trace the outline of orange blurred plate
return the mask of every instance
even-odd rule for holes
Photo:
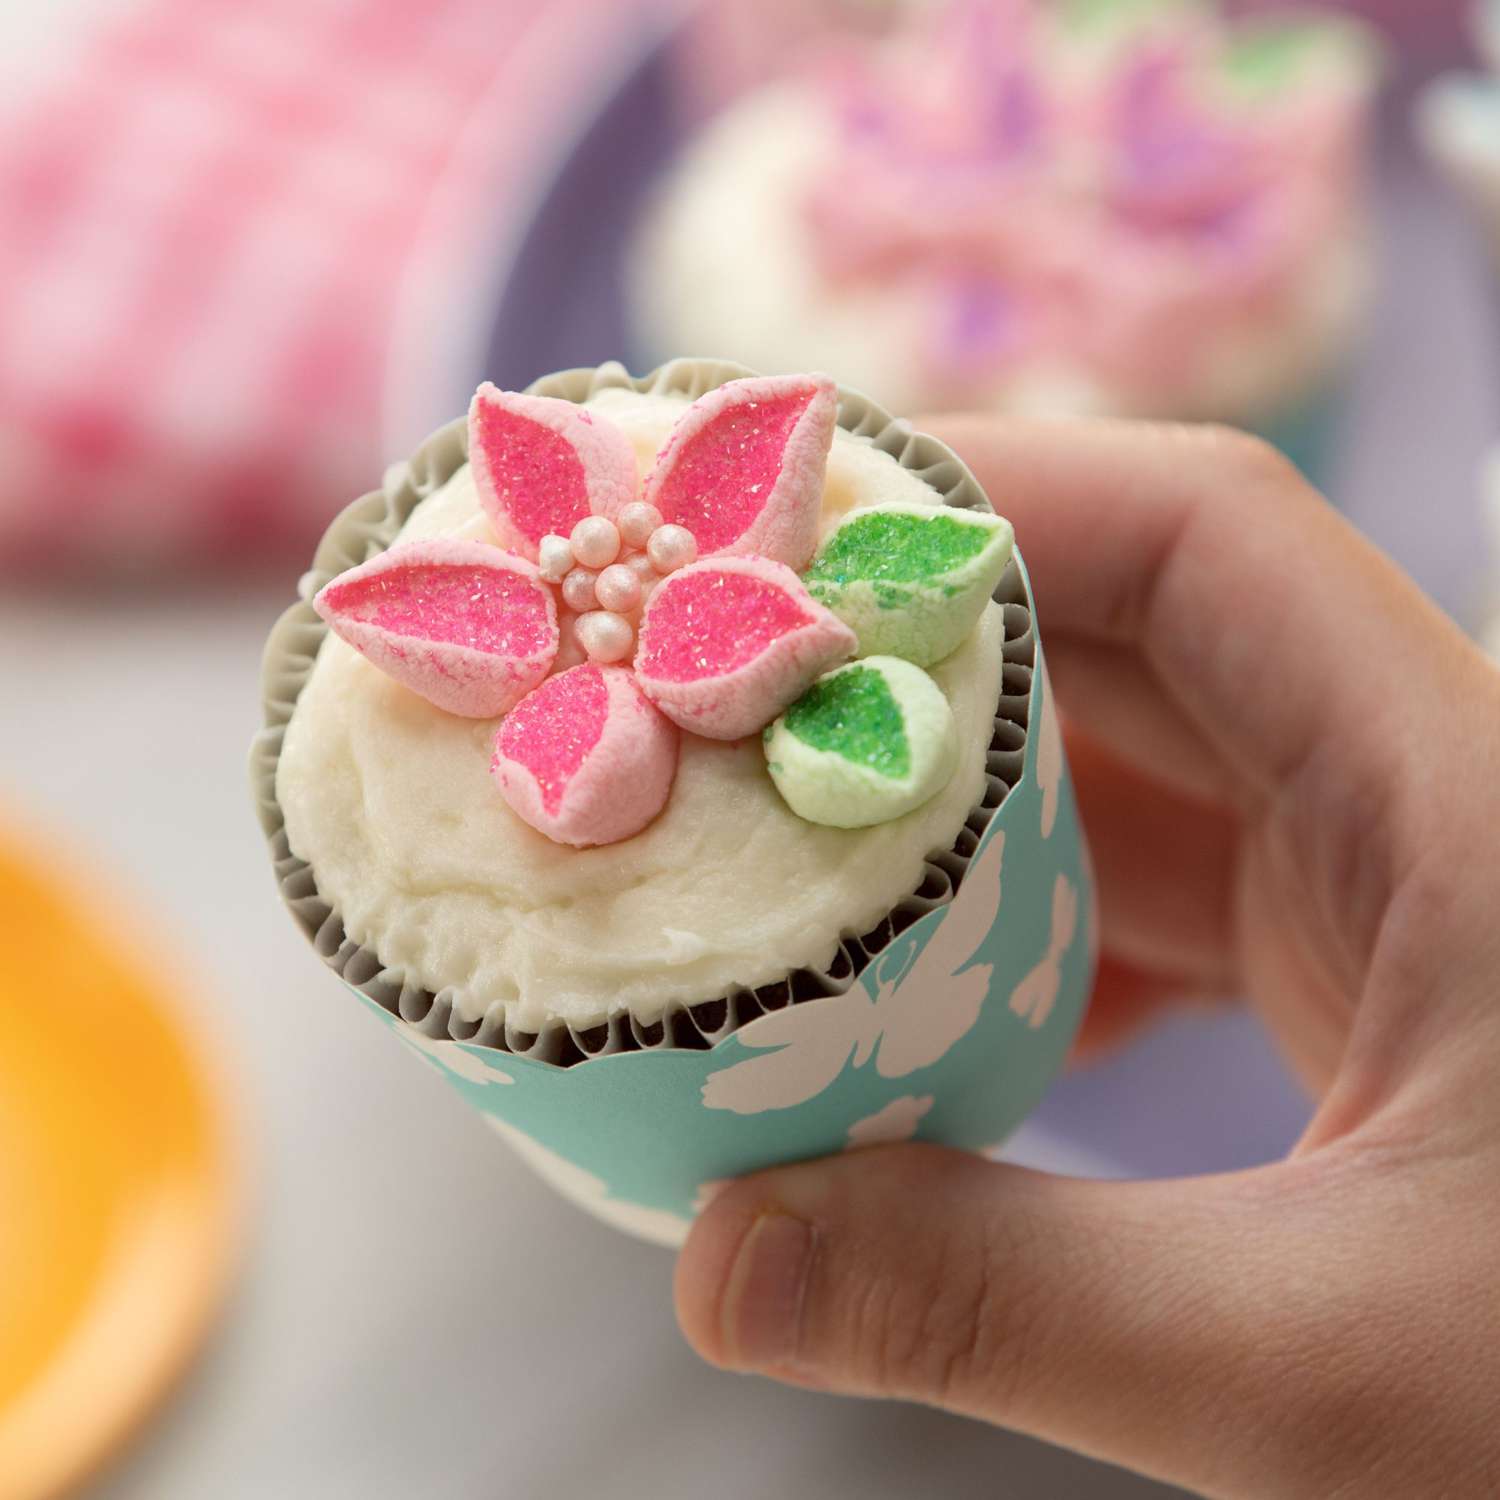
[[[147,970],[117,916],[86,886],[72,890],[41,871],[16,844],[0,837],[0,1500],[33,1500],[57,1494],[93,1468],[134,1426],[184,1366],[218,1305],[231,1252],[234,1196],[226,1127],[213,1084]]]

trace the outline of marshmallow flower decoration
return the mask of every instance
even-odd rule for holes
[[[843,828],[866,827],[898,817],[924,804],[951,778],[958,760],[958,738],[953,713],[942,691],[927,673],[905,659],[872,655],[829,672],[765,731],[765,751],[772,778],[788,805],[807,821]]]
[[[402,544],[331,581],[313,602],[333,631],[389,676],[447,712],[478,718],[506,716],[496,735],[492,770],[499,789],[519,817],[555,842],[588,847],[639,833],[664,807],[675,774],[678,729],[729,740],[758,732],[827,670],[855,655],[856,634],[810,596],[798,576],[816,548],[825,470],[837,417],[837,389],[825,376],[802,375],[734,380],[708,393],[685,411],[641,489],[629,440],[601,415],[565,401],[479,388],[469,414],[469,459],[482,507],[501,545],[455,540]]]
[[[483,543],[440,538],[393,549],[335,578],[314,598],[315,608],[340,636],[385,673],[448,712],[467,717],[491,717],[505,713],[547,676],[559,647],[557,608],[534,565]]]
[[[948,657],[973,629],[1008,565],[1013,549],[1013,529],[1008,521],[992,514],[955,510],[938,515],[916,505],[896,504],[849,512],[824,541],[804,578],[812,595],[855,631],[861,656],[897,656],[924,668]]]
[[[527,822],[561,843],[596,846],[627,838],[643,829],[665,805],[676,770],[679,738],[672,724],[651,706],[628,670],[588,662],[551,677],[505,718],[496,736],[492,770],[509,804]]]

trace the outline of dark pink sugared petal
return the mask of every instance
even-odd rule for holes
[[[638,475],[633,449],[624,434],[605,418],[568,401],[503,392],[487,382],[477,390],[469,412],[469,457],[480,501],[502,544],[536,561],[540,539],[549,533],[567,537],[577,522],[592,513],[613,517],[636,497]]]
[[[555,602],[532,563],[484,543],[451,538],[401,544],[330,581],[312,601],[334,632],[392,678],[446,711],[476,719],[504,714],[546,676],[557,654],[559,639]]]
[[[734,739],[758,732],[805,690],[818,675],[853,656],[858,641],[851,630],[810,596],[791,568],[759,557],[720,557],[691,565],[665,578],[652,595],[642,619],[635,674],[643,690],[663,713],[685,729],[708,738]]]
[[[639,833],[663,809],[675,775],[678,751],[678,731],[643,695],[628,670],[588,663],[551,677],[513,708],[497,732],[491,769],[507,802],[523,820],[555,842],[581,847],[611,843]]]
[[[810,561],[817,544],[825,471],[837,418],[837,388],[827,377],[815,375],[751,378],[729,382],[696,401],[680,419],[659,454],[644,491],[644,501],[656,506],[665,520],[686,527],[697,540],[699,559],[716,554],[759,554],[800,570]]]

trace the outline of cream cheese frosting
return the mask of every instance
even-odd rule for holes
[[[794,815],[772,785],[759,741],[717,742],[684,735],[677,781],[666,809],[645,831],[620,843],[582,851],[557,845],[523,823],[498,794],[488,773],[495,723],[444,714],[392,681],[332,634],[326,637],[286,732],[275,785],[292,851],[311,865],[319,892],[340,909],[348,935],[430,990],[448,992],[459,1015],[473,1022],[499,1003],[511,1025],[534,1032],[556,1022],[586,1028],[624,1011],[649,1024],[670,1005],[714,999],[735,985],[756,986],[831,961],[841,935],[865,932],[920,883],[925,856],[950,846],[982,790],[1002,667],[1002,613],[992,604],[960,648],[930,671],[952,706],[960,747],[958,771],[932,800],[893,822],[851,831],[814,825]],[[921,479],[864,439],[839,430],[829,460],[821,519],[825,531],[856,505],[941,503]],[[399,539],[452,537],[495,541],[467,467],[414,510]],[[588,402],[628,434],[644,472],[687,400],[611,389]]]

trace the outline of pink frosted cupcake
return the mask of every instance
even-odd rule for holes
[[[668,184],[641,240],[633,277],[640,330],[650,346],[715,348],[769,370],[817,366],[886,392],[900,409],[971,407],[1223,419],[1266,428],[1303,411],[1334,385],[1363,321],[1371,282],[1363,164],[1375,55],[1361,28],[1325,19],[1227,24],[1207,4],[1041,5],[1022,0],[966,0],[925,13],[891,42],[855,47],[812,73],[747,97],[703,132]]]

